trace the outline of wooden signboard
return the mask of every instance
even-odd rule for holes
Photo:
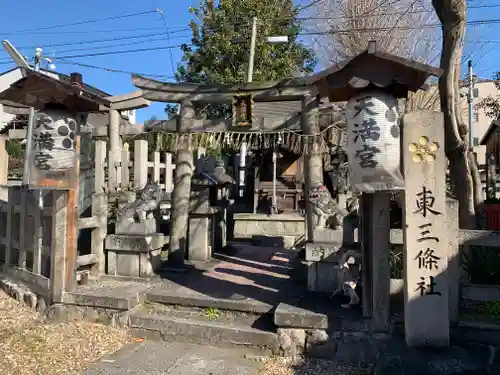
[[[253,111],[253,99],[252,95],[237,95],[233,97],[233,126],[249,127],[252,125]]]

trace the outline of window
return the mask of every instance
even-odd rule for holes
[[[475,147],[479,146],[479,139],[478,137],[474,137],[473,140],[473,147]]]

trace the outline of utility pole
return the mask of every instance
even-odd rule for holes
[[[253,17],[252,22],[252,28],[251,39],[250,48],[249,63],[247,75],[247,82],[249,83],[253,81],[254,60],[255,58],[256,39],[257,33],[257,17]]]
[[[257,17],[252,17],[252,27],[249,56],[249,62],[247,74],[247,83],[251,83],[253,80],[253,75],[255,55],[257,32],[257,25],[258,21]],[[247,143],[243,141],[240,152],[239,173],[239,193],[240,197],[243,197],[243,189],[245,185],[245,167],[247,151]],[[277,175],[276,166],[277,152],[276,148],[273,152],[273,183],[272,206],[271,213],[277,213],[276,190],[276,173]],[[270,44],[279,44],[288,42],[288,36],[272,36],[266,38],[266,42]],[[241,43],[241,39],[237,38],[232,42],[237,43]]]
[[[472,129],[473,131],[472,123],[473,125],[473,110],[472,106],[473,94],[473,83],[474,85],[473,79],[472,62],[470,59],[468,62],[468,92],[467,96],[468,102],[468,131],[469,151],[473,153],[473,134]]]
[[[30,169],[29,158],[31,154],[32,146],[33,131],[35,124],[36,118],[35,111],[34,107],[30,107],[29,112],[28,123],[26,137],[25,158],[27,159],[24,164],[23,179],[23,184],[28,185],[30,178]],[[34,70],[39,73],[40,67],[40,63],[42,59],[42,48],[36,48],[34,59]]]
[[[247,82],[249,83],[253,81],[253,75],[255,55],[256,42],[257,32],[257,17],[253,17],[252,22],[252,27],[249,58],[249,63],[247,73]],[[247,145],[245,141],[241,145],[239,161],[239,196],[242,197],[244,196],[244,189],[246,177],[246,171],[245,169],[246,165],[247,149]]]

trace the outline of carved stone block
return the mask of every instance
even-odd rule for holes
[[[146,252],[150,250],[157,249],[162,249],[164,242],[164,238],[163,234],[159,233],[155,233],[147,236],[129,235],[122,235],[116,234],[107,236],[105,242],[105,246],[106,250],[115,250],[129,252]]]
[[[306,261],[320,261],[334,263],[338,261],[338,256],[337,254],[340,249],[342,245],[339,243],[306,243],[305,257]]]
[[[108,268],[108,274],[117,276],[138,277],[149,277],[154,275],[156,271],[161,265],[160,253],[164,243],[164,238],[163,234],[156,233],[148,236],[118,235],[108,235],[105,242]]]

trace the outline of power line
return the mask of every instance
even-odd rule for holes
[[[157,12],[161,15],[163,22],[168,42],[169,47],[171,44],[171,40],[169,28],[167,24],[166,19],[164,15],[163,10],[159,9],[157,9]],[[173,56],[172,49],[169,49],[169,54],[171,65],[172,72],[175,76],[175,70]]]
[[[430,24],[417,26],[413,27],[409,26],[395,27],[363,28],[355,29],[333,30],[327,31],[309,32],[299,33],[300,36],[321,35],[347,34],[351,33],[377,31],[402,30],[412,30],[424,28],[433,28],[442,26],[438,23],[436,24]],[[139,52],[156,50],[177,48],[183,45],[177,45],[175,46],[162,46],[150,48],[137,49],[96,53],[67,56],[56,57],[58,56],[50,56],[55,59],[60,58],[74,58],[99,56],[119,54]],[[476,25],[495,24],[500,23],[500,19],[492,19],[488,20],[479,20],[467,22],[467,25]]]
[[[25,29],[16,31],[13,33],[19,33],[36,31],[37,32],[40,30],[47,30],[56,28],[76,26],[77,25],[81,25],[95,23],[109,21],[126,18],[134,17],[149,14],[156,13],[158,10],[152,10],[150,11],[138,12],[134,13],[116,16],[109,17],[98,19],[90,20],[75,22],[67,24],[63,24],[48,26],[32,29]]]
[[[88,47],[82,48],[68,49],[60,52],[65,53],[73,52],[88,51],[93,51],[106,49],[133,45],[142,44],[160,41],[165,41],[165,36],[160,36],[162,37],[153,38],[145,39],[147,40],[132,41],[121,43],[96,47]],[[189,37],[187,36],[179,36],[175,37],[170,39],[179,39]]]
[[[324,35],[345,34],[362,32],[379,31],[385,31],[392,30],[394,27],[379,27],[377,28],[361,28],[338,30],[311,32],[299,33],[298,35],[304,36],[311,35]],[[415,26],[414,27],[410,26],[395,27],[394,30],[416,30],[426,28],[432,28],[441,27],[440,22],[435,24],[430,24]],[[479,20],[466,22],[467,25],[471,26],[492,24],[496,24],[500,23],[500,19],[492,19],[490,20]]]
[[[101,33],[131,32],[144,31],[157,31],[164,30],[164,28],[144,28],[122,29],[95,30],[73,31],[44,31],[52,29],[101,22],[155,13],[159,10],[150,10],[152,11],[141,12],[92,20],[83,21],[69,24],[64,24],[48,26],[34,29],[26,29],[6,32],[2,32],[3,35],[17,35],[40,34],[52,35],[56,34],[78,34]],[[294,19],[303,21],[308,20],[324,20],[347,19],[365,18],[403,14],[403,12],[377,13],[373,14],[377,9],[373,9],[365,14],[358,15],[354,17],[317,17],[313,16],[305,17],[298,17]],[[500,7],[500,4],[489,4],[487,5],[478,5],[468,6],[467,9],[495,8]],[[185,26],[173,26],[169,28],[171,34],[174,30],[184,31],[190,29]],[[406,14],[426,13],[435,11],[432,9],[423,9],[409,12]],[[299,8],[299,12],[316,4],[323,0],[318,0]],[[282,21],[289,21],[288,17]],[[250,20],[246,24],[251,25]],[[238,23],[239,27],[244,24]]]
[[[80,41],[68,43],[42,45],[22,46],[16,48],[18,49],[33,49],[39,47],[46,48],[67,46],[100,43],[107,42],[124,40],[137,39],[158,36],[163,36],[165,32],[161,32],[157,33],[152,33],[148,34],[119,37],[105,39],[101,39],[84,41]],[[186,28],[186,29],[172,32],[172,34],[177,33],[183,32],[190,29]]]
[[[394,27],[396,28],[389,27],[371,28],[357,29],[335,30],[328,31],[312,32],[299,33],[300,36],[321,35],[347,34],[352,33],[374,31],[406,30],[411,30],[423,28],[429,28],[440,27],[440,24],[435,24],[433,25],[424,25],[416,27]],[[131,53],[159,50],[179,48],[183,45],[165,46],[161,46],[146,48],[114,51],[95,53],[83,54],[67,56],[49,56],[53,59],[72,58],[78,58],[98,56],[113,55]],[[500,23],[500,19],[496,20],[470,21],[468,24],[474,25],[492,23]],[[475,41],[475,43],[497,43],[497,41]],[[192,45],[189,43],[185,43],[185,45]],[[110,49],[115,46],[109,46]],[[4,62],[8,64],[8,61]]]
[[[312,2],[301,7],[298,7],[297,12],[300,12],[311,7],[312,7],[322,1],[324,0],[313,0]]]
[[[97,53],[85,54],[66,56],[50,56],[50,58],[56,60],[70,58],[75,58],[92,57],[96,56],[115,55],[121,54],[141,52],[159,50],[170,49],[175,48],[179,48],[183,45],[176,45],[172,46],[161,46],[149,48],[135,49],[116,51],[105,52]]]
[[[112,33],[127,32],[150,31],[159,31],[164,30],[163,26],[158,28],[144,28],[122,29],[100,29],[96,30],[74,31],[69,30],[59,31],[41,31],[21,32],[23,33],[15,32],[5,32],[1,34],[10,36],[15,35],[15,36],[22,35],[29,35],[33,34],[42,35],[50,35],[73,34],[80,34],[103,33]],[[184,29],[183,30],[189,29],[185,26],[177,26],[169,28],[172,30]]]
[[[81,63],[69,60],[63,59],[57,60],[62,64],[72,65],[79,66],[92,69],[101,70],[114,73],[118,73],[130,75],[139,75],[149,77],[156,77],[160,78],[169,79],[175,78],[175,76],[170,76],[163,74],[154,74],[139,72],[123,70],[103,67],[89,64]]]
[[[432,9],[422,9],[420,10],[415,10],[408,12],[399,12],[379,13],[375,13],[371,12],[371,14],[359,15],[351,17],[335,17],[331,16],[327,17],[314,16],[306,17],[298,17],[297,20],[336,20],[341,19],[354,20],[360,18],[370,18],[382,16],[403,15],[408,15],[424,13],[430,13],[435,11]],[[471,6],[467,9],[490,8],[495,8],[500,7],[500,4],[495,4],[493,5],[489,5]]]

